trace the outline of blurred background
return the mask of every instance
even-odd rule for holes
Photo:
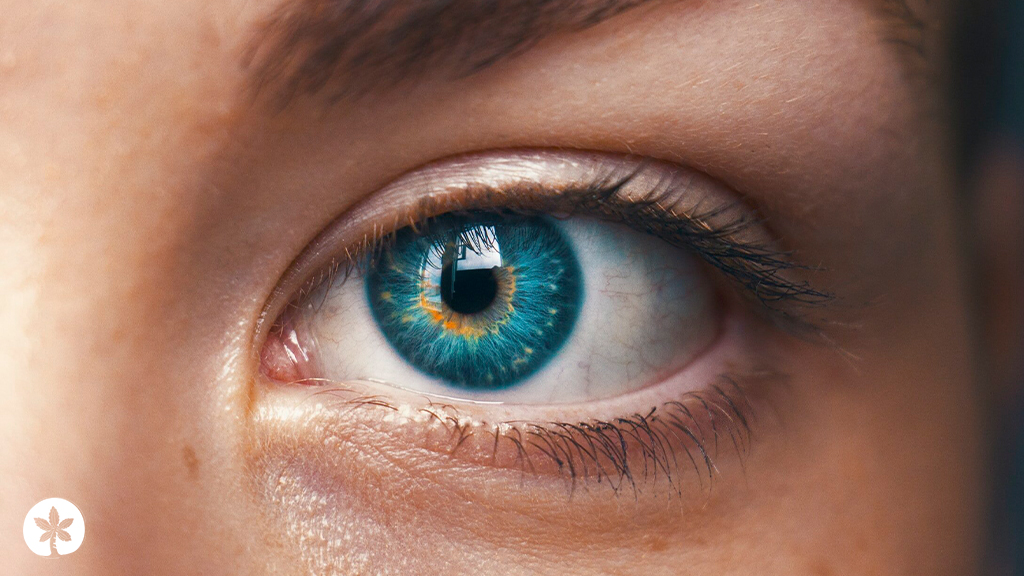
[[[965,204],[972,207],[976,215],[977,242],[990,259],[1014,259],[1010,266],[1002,267],[1017,278],[982,278],[993,286],[1008,286],[1012,292],[1023,285],[1024,271],[1024,0],[969,0],[971,7],[967,9],[961,27],[960,93],[965,105],[963,121],[968,185],[964,188],[982,200],[980,204],[969,198]],[[991,360],[991,380],[996,386],[993,396],[1003,417],[993,428],[997,441],[994,457],[998,487],[993,503],[995,510],[995,532],[992,573],[998,576],[1024,576],[1024,334],[1019,333],[1024,319],[1024,294],[999,292],[998,287],[994,292],[982,291],[979,306],[997,307],[997,313],[988,315],[996,324],[986,332],[998,335],[990,342],[978,342]],[[985,223],[992,218],[1012,218],[1016,232],[1009,237],[987,238]]]

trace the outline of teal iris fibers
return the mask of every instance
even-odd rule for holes
[[[496,390],[514,386],[538,370],[557,353],[572,332],[583,298],[583,281],[580,267],[569,241],[555,223],[545,218],[516,215],[473,214],[442,217],[432,222],[427,233],[407,228],[397,231],[394,243],[382,253],[368,272],[366,284],[368,302],[378,326],[394,349],[416,369],[458,387],[473,390]]]

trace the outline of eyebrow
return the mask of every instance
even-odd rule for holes
[[[427,70],[446,70],[452,79],[468,76],[502,60],[523,53],[539,41],[554,34],[581,31],[631,9],[663,0],[285,0],[255,31],[244,57],[254,95],[269,93],[282,107],[298,95],[312,95],[329,88],[332,100],[356,97],[415,78]],[[921,56],[924,24],[903,0],[867,0],[878,5],[890,41]]]

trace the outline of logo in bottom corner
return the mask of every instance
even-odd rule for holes
[[[50,558],[55,558],[68,555],[76,551],[84,541],[85,523],[81,512],[72,502],[59,498],[49,498],[34,505],[29,511],[25,519],[23,530],[25,542],[35,554]]]

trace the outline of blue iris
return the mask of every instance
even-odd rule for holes
[[[397,232],[393,243],[382,253],[368,272],[366,285],[369,304],[379,328],[396,351],[413,366],[427,374],[466,389],[495,390],[509,387],[532,375],[557,353],[572,331],[582,302],[583,282],[579,264],[569,241],[555,223],[546,218],[516,215],[472,214],[444,216],[432,221],[427,232],[406,228]]]

